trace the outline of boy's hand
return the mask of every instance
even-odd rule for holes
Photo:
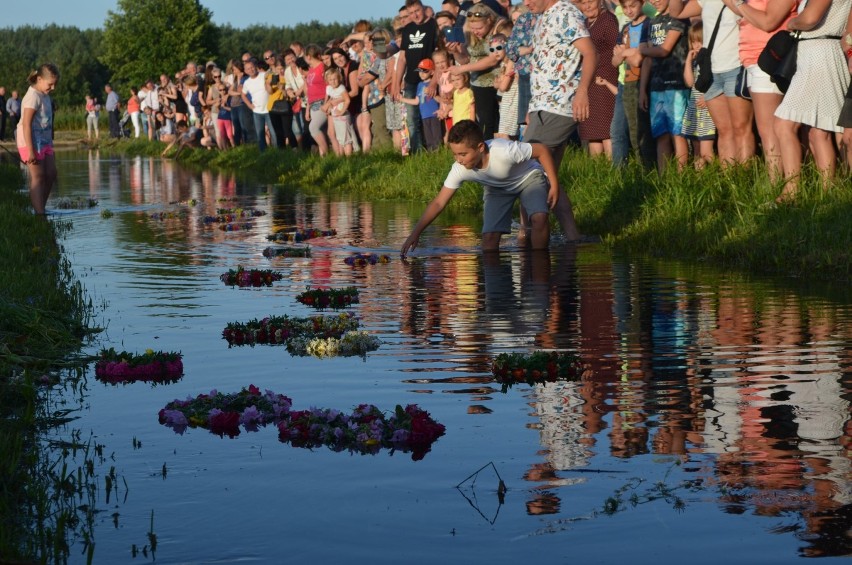
[[[643,91],[640,92],[639,103],[640,108],[644,111],[649,111],[649,98],[647,92]]]
[[[401,249],[400,255],[402,259],[405,259],[409,250],[415,250],[419,242],[419,235],[411,234],[406,240],[403,245]]]
[[[550,186],[548,192],[547,201],[549,209],[553,210],[558,202],[559,194],[559,187],[558,183],[550,182]]]

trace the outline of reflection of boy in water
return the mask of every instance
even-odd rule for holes
[[[496,139],[485,142],[480,128],[474,121],[462,120],[453,126],[448,135],[448,142],[456,161],[449,173],[440,192],[428,206],[402,248],[401,254],[404,258],[409,250],[416,248],[420,235],[442,212],[464,181],[479,182],[484,188],[484,214],[482,247],[484,251],[497,251],[502,234],[511,232],[511,216],[514,203],[518,198],[530,215],[532,224],[531,241],[532,249],[547,249],[549,241],[548,211],[555,206],[558,196],[557,174],[549,150],[543,145]]]

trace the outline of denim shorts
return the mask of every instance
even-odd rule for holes
[[[650,109],[651,133],[654,139],[666,134],[681,136],[683,120],[689,98],[690,90],[672,90],[654,91],[650,92]]]
[[[713,73],[713,81],[709,89],[703,96],[706,102],[723,94],[728,97],[736,97],[736,90],[737,76],[739,72],[739,67],[720,73]]]
[[[484,193],[483,225],[482,233],[510,233],[512,212],[515,201],[520,198],[522,204],[530,216],[537,213],[548,213],[547,195],[550,185],[546,176],[540,169],[532,172],[521,182],[516,187],[509,189],[497,189],[485,186]]]

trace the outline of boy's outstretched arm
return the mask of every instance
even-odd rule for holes
[[[444,186],[433,200],[429,204],[412,231],[404,243],[401,250],[401,257],[405,258],[409,250],[413,250],[417,247],[421,233],[438,217],[455,194],[456,190]]]
[[[531,157],[538,160],[542,167],[548,179],[549,185],[547,200],[550,209],[554,209],[559,197],[559,188],[558,173],[555,167],[554,161],[549,149],[545,145],[538,143],[531,143],[532,149]]]

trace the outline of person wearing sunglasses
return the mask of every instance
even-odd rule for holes
[[[467,24],[468,32],[465,45],[454,43],[448,44],[448,48],[454,55],[459,64],[451,69],[451,74],[460,74],[466,72],[471,73],[471,87],[474,96],[477,120],[483,131],[483,135],[486,140],[492,139],[497,130],[499,118],[499,104],[495,81],[500,74],[500,65],[496,51],[491,51],[491,40],[495,33],[498,17],[494,11],[482,4],[477,4],[467,14]],[[505,47],[501,43],[501,50]]]

